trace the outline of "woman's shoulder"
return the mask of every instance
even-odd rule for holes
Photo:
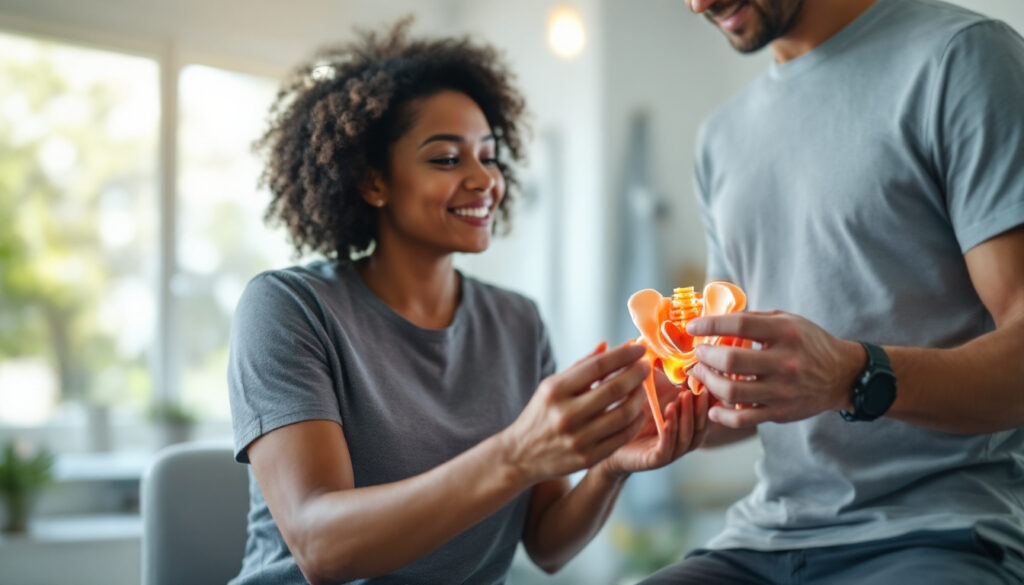
[[[335,261],[327,260],[317,260],[304,264],[267,270],[254,275],[245,288],[258,290],[275,289],[283,289],[295,291],[306,291],[320,292],[332,289],[343,288],[347,287],[348,270],[347,266]]]
[[[263,271],[253,277],[246,286],[239,301],[238,310],[255,310],[264,314],[290,310],[296,307],[313,307],[322,305],[326,299],[337,299],[339,291],[349,287],[346,266],[330,260],[318,260],[306,264]]]
[[[503,320],[516,319],[531,323],[540,323],[540,316],[538,308],[535,302],[527,296],[507,288],[487,282],[462,273],[464,285],[464,295],[471,300],[474,310],[498,314],[502,316]]]

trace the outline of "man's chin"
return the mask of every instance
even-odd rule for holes
[[[746,35],[737,35],[728,33],[723,31],[728,41],[736,51],[745,54],[754,53],[761,50],[770,43],[772,39],[768,38],[764,34]]]

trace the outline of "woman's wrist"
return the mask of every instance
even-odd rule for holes
[[[545,479],[538,477],[536,473],[519,454],[518,442],[509,427],[492,437],[488,442],[492,444],[495,451],[494,455],[499,467],[509,483],[524,490]]]
[[[611,485],[621,484],[627,480],[632,473],[618,468],[612,464],[610,458],[606,458],[591,468],[588,473],[596,475],[594,477],[603,483]]]

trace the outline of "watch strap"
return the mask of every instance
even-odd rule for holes
[[[865,392],[867,391],[867,384],[870,378],[877,372],[885,372],[892,375],[892,368],[887,354],[881,347],[867,342],[859,341],[867,354],[867,362],[861,373],[856,380],[852,390],[852,400],[854,407],[853,413],[842,409],[839,414],[847,421],[872,421],[878,418],[881,414],[868,414],[864,409]]]

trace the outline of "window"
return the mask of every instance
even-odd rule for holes
[[[144,407],[152,387],[149,369],[156,311],[153,285],[157,226],[155,212],[159,108],[157,63],[150,59],[8,35],[0,35],[0,285],[0,424],[28,426],[72,416],[65,407],[70,403],[108,404],[136,412]]]
[[[249,147],[262,130],[262,124],[277,87],[267,79],[192,64],[182,69],[179,80],[180,107],[177,242],[177,270],[171,285],[179,304],[182,341],[177,361],[180,366],[181,398],[185,405],[208,417],[229,418],[225,383],[231,314],[247,281],[261,270],[288,265],[290,253],[283,228],[271,233],[261,220],[269,199],[269,192],[256,190],[261,167]]]
[[[62,452],[106,447],[88,444],[87,420],[108,420],[132,430],[113,433],[114,442],[135,439],[159,391],[202,419],[228,421],[225,377],[230,316],[246,281],[258,272],[291,262],[283,230],[270,233],[261,220],[269,195],[256,187],[261,166],[249,147],[260,131],[276,87],[273,80],[200,65],[187,65],[178,70],[176,164],[177,193],[159,191],[161,113],[160,60],[0,32],[0,434],[30,432]],[[170,259],[170,279],[160,280],[160,259]],[[159,209],[175,209],[173,223],[160,215]],[[162,324],[158,316],[167,310],[175,317]],[[172,225],[173,240],[160,236]],[[98,408],[106,413],[103,417],[87,416]],[[160,377],[163,367],[173,375]]]

